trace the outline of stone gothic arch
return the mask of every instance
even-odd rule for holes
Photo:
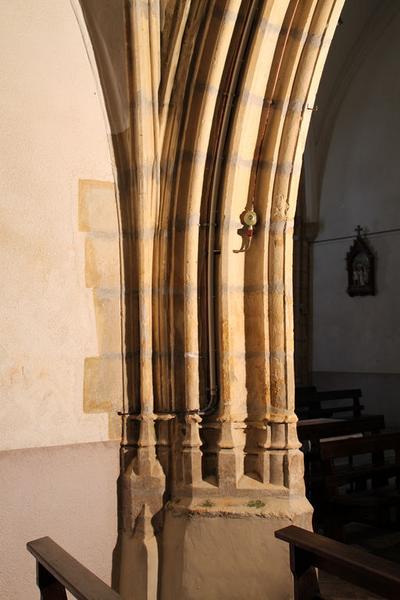
[[[292,269],[292,234],[302,156],[316,91],[344,0],[149,0],[105,2],[107,17],[96,16],[94,0],[79,0],[96,56],[98,71],[112,129],[120,199],[121,247],[124,264],[126,378],[121,487],[121,589],[128,598],[155,598],[161,580],[161,597],[204,598],[195,581],[211,577],[209,598],[242,598],[247,592],[236,574],[255,561],[239,527],[236,534],[243,544],[240,564],[216,560],[226,587],[221,588],[207,558],[210,523],[220,532],[218,553],[226,557],[228,540],[240,521],[254,542],[262,534],[273,548],[273,529],[287,521],[309,522],[311,510],[304,496],[302,461],[297,438],[294,408]],[[271,588],[271,598],[284,597],[287,575],[279,570],[287,558],[277,548],[278,565],[265,566],[265,550],[260,552],[260,569],[251,597],[262,597],[266,584]],[[259,217],[248,253],[233,253],[240,244],[241,213],[253,207]],[[219,394],[218,409],[203,414],[212,385],[209,335],[215,338],[215,368]],[[163,550],[158,555],[156,537]]]

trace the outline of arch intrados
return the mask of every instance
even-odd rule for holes
[[[313,0],[302,6],[285,33],[285,20],[294,8],[295,2],[287,3],[285,12],[280,3],[280,41],[284,35],[288,37],[288,45],[280,65],[280,73],[269,72],[269,81],[277,77],[276,99],[286,98],[270,116],[270,120],[260,156],[261,168],[257,174],[255,204],[260,217],[259,232],[254,239],[252,251],[244,260],[231,252],[238,244],[237,229],[240,225],[239,216],[243,209],[250,184],[250,169],[245,170],[244,165],[251,164],[254,171],[257,137],[263,127],[262,116],[269,101],[267,77],[262,82],[253,74],[265,71],[265,49],[271,40],[266,31],[261,44],[256,38],[246,58],[246,73],[238,110],[232,129],[227,169],[225,175],[222,213],[225,220],[220,282],[221,318],[225,330],[221,340],[224,357],[243,351],[243,346],[254,347],[256,343],[251,341],[251,329],[243,322],[238,329],[237,314],[246,314],[246,288],[256,287],[260,293],[257,314],[262,319],[264,334],[262,342],[267,364],[265,372],[271,381],[258,381],[258,393],[269,397],[269,388],[281,409],[276,419],[293,420],[293,340],[291,311],[292,263],[292,228],[289,223],[294,219],[300,171],[299,165],[304,148],[313,103],[327,53],[344,1],[320,2]],[[240,370],[239,360],[234,367],[228,360],[221,366],[229,371],[220,378],[231,386],[237,378],[230,377],[232,368]],[[225,402],[244,393],[242,380],[235,390],[226,391]],[[278,300],[265,292],[272,288],[279,288]],[[260,99],[260,87],[264,89],[259,108],[254,108],[254,99]],[[240,328],[245,332],[244,341],[237,335]],[[284,323],[283,329],[276,328],[275,323]],[[283,360],[275,360],[279,353]]]

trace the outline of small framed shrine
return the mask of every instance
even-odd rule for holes
[[[348,276],[348,282],[347,293],[351,296],[358,296],[375,295],[375,257],[366,239],[362,234],[363,229],[359,225],[356,229],[357,235],[346,257]]]

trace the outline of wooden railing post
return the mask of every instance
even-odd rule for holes
[[[290,567],[292,572],[294,583],[294,600],[314,600],[319,597],[320,590],[315,568],[313,566],[312,555],[306,551],[298,548],[294,545],[290,543]]]
[[[67,600],[67,591],[71,593],[73,597],[79,600],[121,600],[121,596],[65,551],[49,537],[44,537],[27,543],[27,549],[36,558],[37,582],[41,595],[41,600]]]
[[[41,594],[41,600],[67,600],[67,596],[66,593],[65,588],[37,559],[36,563],[37,577],[37,584],[40,590]]]
[[[275,532],[275,537],[290,544],[290,564],[294,579],[294,600],[314,600],[321,599],[315,571],[315,567],[380,596],[392,600],[400,600],[400,576],[397,564],[369,553],[292,525]]]

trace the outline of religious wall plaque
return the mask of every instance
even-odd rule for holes
[[[348,284],[347,291],[350,296],[356,296],[375,295],[375,257],[365,237],[360,233],[364,230],[359,226],[355,229],[357,235],[346,257],[348,276]]]

